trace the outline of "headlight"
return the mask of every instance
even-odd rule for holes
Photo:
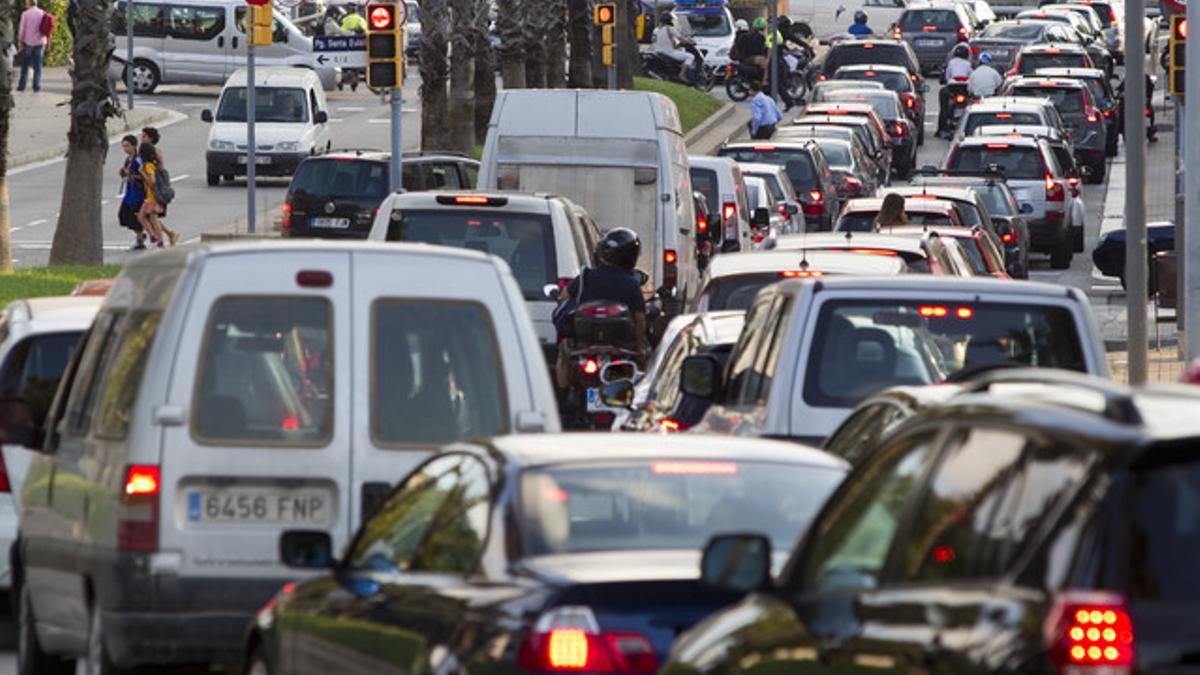
[[[214,150],[235,150],[235,145],[232,141],[212,140],[209,147]]]
[[[277,144],[275,149],[279,151],[295,151],[299,150],[299,142],[282,142]]]

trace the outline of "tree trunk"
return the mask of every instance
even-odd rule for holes
[[[102,213],[102,187],[104,164],[108,148],[107,118],[118,114],[119,104],[110,88],[107,72],[113,48],[113,39],[109,31],[112,4],[106,0],[79,0],[76,38],[73,51],[74,63],[70,70],[72,81],[71,118],[60,214],[50,250],[50,264],[101,264],[103,260]]]
[[[618,74],[618,89],[633,89],[633,76],[640,73],[640,60],[636,38],[636,18],[638,11],[638,0],[618,0],[618,7],[617,26],[615,26],[617,51],[616,57]]]
[[[489,33],[489,11],[490,3],[485,0],[481,0],[477,5],[476,21],[474,35],[476,48],[475,57],[475,76],[474,80],[475,96],[475,135],[478,143],[484,143],[497,93],[495,56]]]
[[[8,167],[8,141],[13,103],[12,82],[13,69],[11,60],[3,57],[0,61],[0,272],[12,271],[11,220],[10,203],[6,175]],[[17,2],[0,2],[0,54],[7,54],[14,41],[14,27],[17,14]]]
[[[522,17],[527,6],[526,0],[498,0],[497,25],[500,41],[498,52],[504,89],[520,89],[526,87],[525,48],[525,35],[522,25]]]
[[[475,97],[475,39],[474,35],[476,0],[449,0],[453,26],[450,49],[450,100],[447,144],[446,149],[462,153],[468,156],[474,156],[475,142],[475,121],[474,117]]]
[[[421,79],[420,95],[422,104],[421,119],[421,150],[426,151],[446,150],[449,146],[449,106],[447,98],[448,70],[447,66],[448,34],[450,22],[449,11],[445,0],[420,0],[422,34],[419,52],[419,68]]]
[[[593,44],[592,39],[592,10],[590,0],[568,0],[569,17],[570,61],[569,86],[576,88],[590,88],[594,86],[592,71]]]
[[[546,56],[546,88],[562,88],[566,81],[566,46],[565,35],[567,18],[566,13],[566,0],[549,0],[545,6],[547,15]]]
[[[547,56],[546,44],[548,29],[548,15],[541,0],[525,0],[525,9],[523,25],[525,43],[526,87],[531,88],[546,88]]]

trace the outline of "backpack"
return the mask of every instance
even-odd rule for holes
[[[55,16],[51,13],[47,11],[44,11],[40,22],[39,31],[41,35],[48,39],[51,37],[55,26]]]
[[[165,205],[169,204],[175,197],[175,191],[171,185],[168,171],[164,168],[158,167],[155,173],[155,183],[153,191],[156,202]]]
[[[576,294],[558,303],[552,314],[552,321],[558,335],[564,337],[569,337],[572,320],[584,294],[584,284],[587,268],[583,268],[580,273]]]

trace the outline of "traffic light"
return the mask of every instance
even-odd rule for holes
[[[260,47],[270,46],[273,41],[273,17],[272,2],[268,1],[260,4],[252,4],[249,8],[251,15],[251,22],[250,41],[253,46]]]
[[[1185,16],[1176,14],[1170,17],[1169,52],[1170,56],[1169,71],[1169,91],[1172,96],[1182,96],[1184,93],[1185,73],[1184,74],[1187,31],[1187,21]]]
[[[366,38],[367,60],[367,85],[374,88],[392,88],[402,86],[403,76],[403,26],[406,18],[400,13],[406,11],[403,4],[392,2],[367,4],[366,9],[367,29]]]
[[[607,66],[611,66],[615,63],[614,58],[614,50],[617,5],[613,3],[597,3],[594,9],[594,24],[601,27],[602,63]]]
[[[597,3],[594,9],[594,24],[601,26],[613,26],[616,22],[616,3]]]

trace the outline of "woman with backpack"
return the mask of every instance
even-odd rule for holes
[[[159,217],[162,212],[162,207],[158,198],[160,191],[157,181],[158,175],[158,156],[155,146],[144,142],[138,149],[138,156],[141,162],[141,174],[145,191],[145,199],[139,212],[138,219],[154,244],[161,249],[164,245],[163,240],[164,232],[169,239],[171,246],[175,246],[178,239],[178,233],[165,226]]]

